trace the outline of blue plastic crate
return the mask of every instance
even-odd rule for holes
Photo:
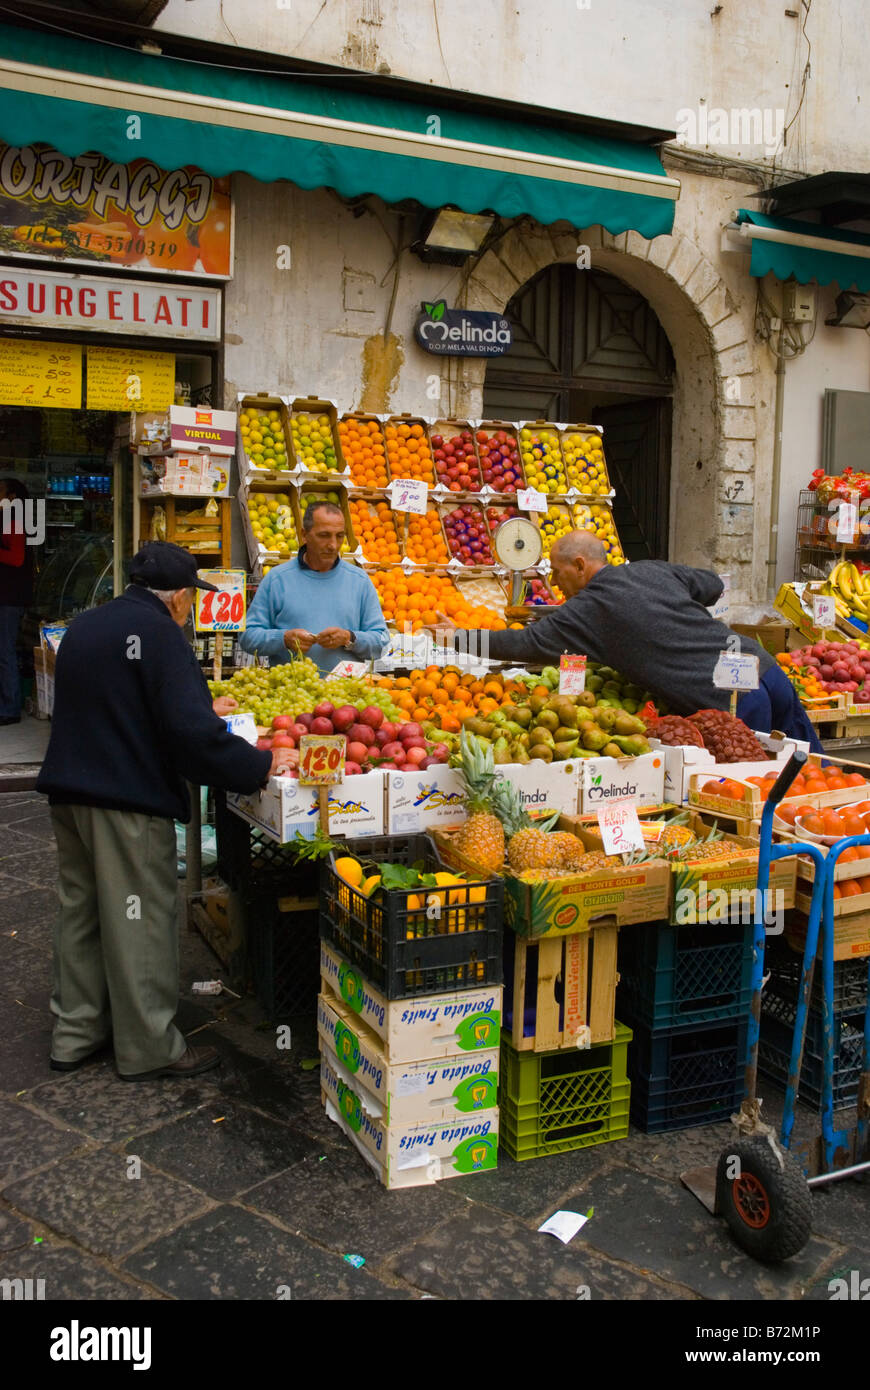
[[[751,995],[753,926],[749,924],[694,925],[674,926],[663,922],[622,928],[619,940],[617,1011],[652,1029],[672,1028],[693,1024],[735,1019],[747,1012]]]
[[[705,1026],[662,1030],[652,1030],[632,1019],[626,1020],[634,1030],[634,1040],[629,1049],[628,1071],[631,1082],[631,1118],[633,1123],[646,1132],[661,1132],[725,1121],[738,1108],[743,1097],[748,1033],[748,1017],[739,1019]]]
[[[833,1010],[838,1014],[858,1012],[866,1007],[868,996],[868,972],[870,968],[870,959],[864,957],[833,962]],[[766,990],[796,1001],[802,972],[802,955],[796,953],[783,941],[771,941],[765,951],[765,965],[770,974],[770,980]],[[814,971],[810,999],[811,1006],[817,1010],[822,1009],[822,965],[817,961]]]

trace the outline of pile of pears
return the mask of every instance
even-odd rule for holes
[[[467,731],[493,743],[493,757],[496,764],[527,763],[537,759],[548,763],[564,761],[577,757],[608,756],[619,758],[638,755],[650,751],[643,721],[633,714],[598,702],[594,692],[588,691],[576,696],[553,694],[548,697],[532,694],[527,703],[503,707],[485,717],[469,716],[462,722]]]

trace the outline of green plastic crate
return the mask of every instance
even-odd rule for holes
[[[504,1037],[501,1044],[500,1123],[500,1145],[511,1158],[523,1160],[595,1145],[626,1137],[629,1125],[630,1083],[626,1074],[627,1049],[633,1032],[617,1021],[615,1041],[582,1051],[518,1052]]]

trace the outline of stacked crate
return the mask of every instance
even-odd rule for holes
[[[863,1064],[864,1022],[868,991],[868,958],[834,961],[833,1020],[833,1105],[836,1110],[856,1105]],[[785,1088],[787,1082],[803,959],[785,947],[769,953],[767,963],[770,975],[762,996],[762,1011],[758,1066],[761,1073]],[[816,962],[810,998],[798,1094],[800,1100],[821,1112],[822,1106],[824,1062],[822,963]]]
[[[627,926],[620,935],[618,1012],[633,1028],[634,1038],[629,1054],[628,1072],[632,1083],[631,1119],[646,1132],[668,1131],[725,1120],[739,1107],[743,1093],[753,955],[753,925],[738,920],[721,924],[676,925],[663,922]]]
[[[353,858],[372,867],[382,863],[421,867],[426,874],[445,871],[430,837],[418,835],[400,838],[381,837],[347,842],[339,856],[331,853],[321,870],[320,929],[321,993],[318,1002],[322,1099],[327,1111],[389,1189],[419,1185],[496,1167],[499,1124],[497,1089],[501,1011],[503,887],[502,879],[481,877],[467,885],[412,889],[377,889],[371,896],[352,886],[336,869],[336,858]]]
[[[573,932],[554,926],[537,939],[508,932],[505,941],[506,1008],[501,1053],[501,1140],[503,1149],[514,1159],[523,1160],[591,1146],[624,1137],[628,1134],[630,1085],[626,1073],[626,1058],[631,1030],[615,1020],[617,924],[613,921]]]

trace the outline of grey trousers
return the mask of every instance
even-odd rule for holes
[[[176,1061],[186,1049],[186,1041],[173,1022],[179,1000],[176,841],[173,820],[138,813],[81,806],[52,806],[51,815],[58,849],[61,908],[54,935],[54,985],[50,1007],[56,1019],[52,1041],[52,1056],[59,1061],[76,1061],[95,1049],[112,1033],[118,1072],[129,1075],[156,1069]]]

